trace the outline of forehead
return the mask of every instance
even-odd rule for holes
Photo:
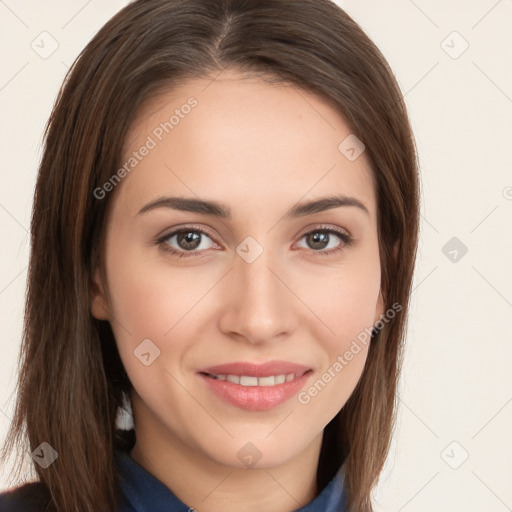
[[[270,82],[258,77],[227,71],[216,77],[191,79],[149,100],[139,112],[127,135],[122,158],[124,164],[143,146],[152,147],[136,164],[122,183],[119,191],[122,202],[134,208],[145,200],[167,193],[219,198],[228,203],[243,203],[249,207],[252,201],[260,206],[263,198],[269,206],[335,192],[356,196],[363,200],[373,216],[376,208],[373,173],[364,153],[353,162],[339,149],[340,143],[351,136],[351,129],[341,114],[322,98],[290,84]]]

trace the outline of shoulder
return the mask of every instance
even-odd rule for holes
[[[40,482],[31,482],[9,490],[0,493],[0,512],[44,512],[50,501],[49,493],[44,485]]]

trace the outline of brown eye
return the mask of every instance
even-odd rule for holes
[[[196,229],[186,228],[184,229],[176,230],[160,238],[157,243],[164,249],[180,256],[195,256],[204,250],[209,249],[216,246],[210,236],[202,230]]]
[[[194,250],[198,248],[201,243],[201,239],[203,235],[196,232],[190,231],[182,231],[176,234],[176,241],[180,249],[187,250]]]
[[[304,234],[300,240],[304,240],[305,244],[299,247],[309,249],[319,254],[332,254],[337,252],[350,245],[353,241],[353,240],[348,233],[340,231],[331,228],[329,229],[317,229]]]
[[[318,250],[322,250],[326,248],[331,240],[332,235],[326,232],[313,232],[305,235],[305,239],[308,246],[313,249]]]

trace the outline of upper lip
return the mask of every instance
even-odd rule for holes
[[[301,376],[312,368],[304,365],[283,361],[270,361],[262,364],[257,364],[249,362],[235,362],[217,365],[205,368],[199,370],[199,373],[203,373],[217,375],[230,375],[243,376],[264,377],[283,374],[287,375],[292,373],[297,376]]]

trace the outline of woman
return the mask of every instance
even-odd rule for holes
[[[1,510],[109,511],[162,510],[370,511],[370,494],[385,461],[393,426],[395,396],[417,244],[419,195],[415,145],[399,88],[382,55],[354,21],[329,0],[138,0],[124,8],[101,29],[72,66],[49,121],[34,201],[31,259],[16,413],[2,455],[30,452],[38,478],[0,497]],[[120,413],[125,403],[133,413],[133,429],[121,429]]]

